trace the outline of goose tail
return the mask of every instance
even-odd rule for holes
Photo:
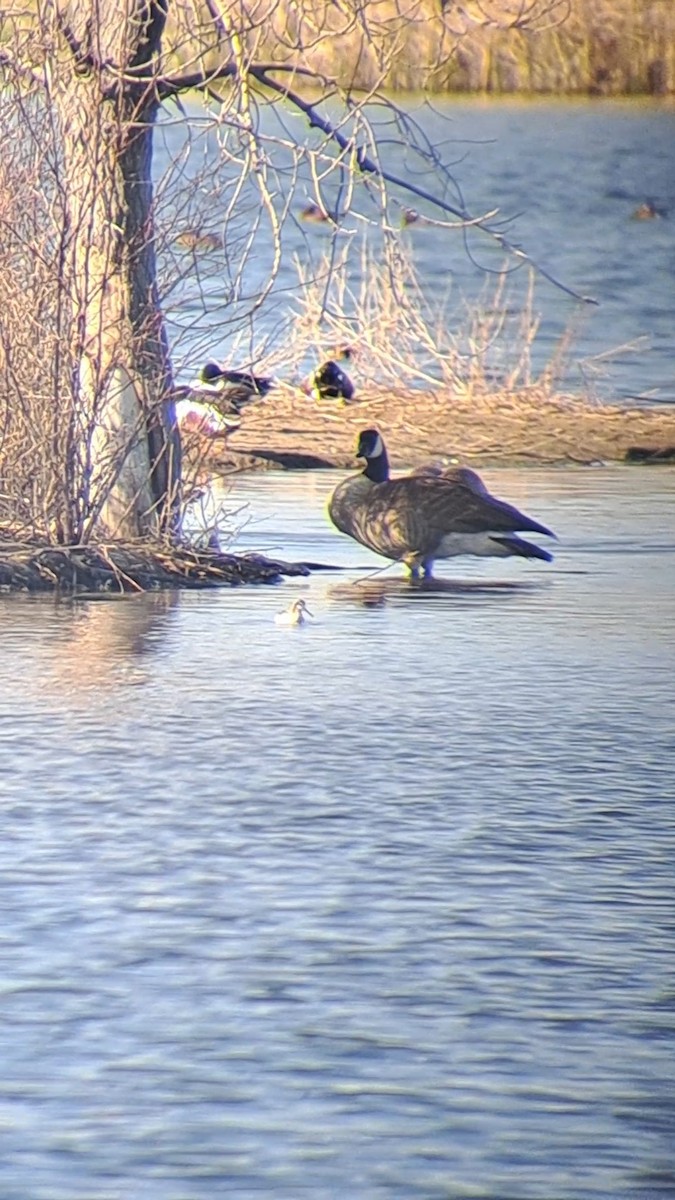
[[[553,555],[548,551],[515,535],[510,534],[508,535],[492,535],[492,540],[498,543],[506,549],[507,553],[529,559],[537,559],[548,562],[553,561]]]

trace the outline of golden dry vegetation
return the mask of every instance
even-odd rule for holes
[[[305,3],[292,0],[238,0],[220,7],[227,13],[227,26],[238,30],[247,54],[254,59],[305,66],[335,80],[342,86],[407,90],[621,95],[626,94],[666,95],[675,92],[675,4],[670,0],[467,0],[461,5],[451,0],[317,0]],[[201,29],[193,19],[192,35],[207,49],[207,21]],[[173,41],[180,46],[185,30],[177,28]],[[215,67],[217,57],[210,52],[209,61]]]

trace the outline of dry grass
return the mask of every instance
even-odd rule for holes
[[[283,0],[231,0],[223,6],[241,34],[247,55],[254,59],[299,64],[337,81],[342,87],[381,88],[397,91],[423,90],[440,93],[447,91],[664,95],[675,91],[675,7],[670,0],[467,0],[462,6],[431,0]],[[206,63],[216,63],[212,40],[205,29],[202,40]],[[184,30],[175,30],[175,45],[180,46]]]
[[[479,303],[453,315],[435,296],[431,306],[417,280],[412,259],[396,237],[376,261],[362,262],[357,291],[349,291],[345,271],[318,270],[311,279],[304,279],[290,345],[280,351],[279,365],[291,359],[319,362],[347,345],[352,357],[343,364],[357,388],[354,400],[347,405],[334,400],[316,400],[294,383],[281,384],[244,411],[241,427],[222,445],[200,446],[202,467],[210,465],[227,472],[262,468],[351,467],[358,431],[375,425],[384,433],[394,464],[402,468],[440,457],[473,463],[585,463],[595,461],[623,461],[631,447],[642,445],[664,450],[675,445],[675,410],[673,406],[633,409],[601,402],[593,390],[572,396],[562,383],[574,350],[573,328],[564,331],[549,361],[537,373],[533,368],[533,351],[539,329],[532,279],[522,308],[513,305],[505,277],[499,277]]]
[[[286,345],[277,351],[278,363],[305,361],[318,363],[348,347],[347,372],[353,372],[362,392],[375,388],[449,390],[470,400],[500,391],[511,392],[536,387],[540,396],[555,397],[573,351],[573,328],[565,330],[549,361],[538,375],[533,368],[533,352],[541,321],[535,307],[535,275],[531,270],[525,295],[511,293],[506,272],[490,279],[477,303],[456,302],[451,291],[440,295],[437,286],[425,289],[415,266],[412,243],[403,240],[398,229],[389,225],[379,250],[363,249],[355,288],[347,283],[354,270],[346,248],[343,261],[324,260],[309,276],[299,268],[299,285],[295,300],[296,316]],[[266,365],[273,374],[276,364],[271,358]]]
[[[232,41],[225,31],[233,30],[242,57],[307,67],[345,87],[380,88],[397,91],[588,94],[672,94],[675,90],[675,6],[671,0],[464,0],[463,5],[434,0],[226,0],[218,5],[224,31],[218,40],[208,6],[185,0],[171,6],[163,62],[167,72],[202,67],[209,72],[232,53]],[[36,7],[36,0],[5,0],[6,15],[27,24]]]

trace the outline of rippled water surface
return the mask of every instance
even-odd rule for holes
[[[0,599],[1,810],[0,1189],[2,1200],[178,1200],[267,1197],[526,1200],[660,1200],[675,1196],[673,810],[675,576],[673,472],[623,469],[484,473],[493,488],[558,531],[555,563],[443,563],[440,573],[455,586],[428,592],[402,586],[396,568],[362,581],[380,562],[330,529],[323,512],[332,474],[241,480],[228,498],[246,544],[347,568],[270,588],[104,602]],[[305,596],[315,620],[301,629],[280,630],[272,617],[296,595]]]

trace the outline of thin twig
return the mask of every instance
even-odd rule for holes
[[[582,294],[564,284],[539,264],[521,248],[508,240],[503,233],[490,227],[467,211],[456,206],[411,182],[381,167],[368,155],[363,146],[356,146],[351,138],[347,137],[329,120],[320,114],[315,105],[305,100],[293,90],[269,77],[268,71],[273,68],[256,66],[252,64],[248,71],[261,85],[269,88],[286,99],[306,116],[310,127],[319,129],[344,151],[351,153],[356,164],[363,173],[383,180],[459,218],[463,225],[469,224],[479,229],[493,240],[508,254],[530,264],[535,271],[557,288],[573,298],[588,304],[598,304],[597,299]]]

